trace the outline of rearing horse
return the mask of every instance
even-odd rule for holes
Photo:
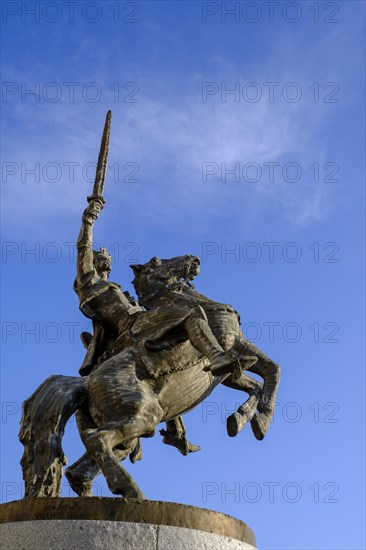
[[[179,427],[180,417],[200,403],[221,383],[229,387],[247,392],[250,398],[226,421],[229,436],[236,436],[249,420],[256,439],[262,439],[267,431],[273,414],[280,373],[278,366],[254,345],[246,340],[241,332],[238,314],[231,306],[217,303],[198,293],[189,282],[199,273],[198,257],[188,255],[166,260],[154,258],[145,264],[132,266],[135,275],[134,284],[139,300],[148,310],[135,312],[127,329],[116,340],[108,355],[89,375],[84,377],[52,376],[45,381],[24,404],[21,423],[20,438],[25,448],[22,463],[27,497],[59,496],[63,467],[65,460],[61,443],[66,422],[75,411],[79,432],[87,453],[69,469],[71,478],[77,473],[84,474],[85,486],[101,470],[112,493],[126,497],[142,499],[144,495],[120,462],[129,455],[132,460],[139,455],[139,437],[149,437],[160,422],[168,422],[168,436],[170,422]],[[200,308],[212,332],[222,348],[232,356],[232,365],[225,372],[212,374],[210,362],[190,341],[182,323],[169,321],[165,301],[176,299],[171,293],[180,294],[194,307]],[[263,385],[241,371],[255,372],[264,379]],[[81,484],[78,494],[89,494]],[[157,285],[166,292],[153,293]]]
[[[71,485],[79,495],[91,495],[91,480],[102,470],[111,492],[131,498],[144,498],[143,494],[127,471],[119,463],[129,455],[132,462],[141,458],[140,437],[149,437],[160,422],[167,421],[167,431],[163,430],[164,442],[176,446],[184,454],[197,449],[188,444],[181,416],[199,404],[221,383],[249,394],[249,399],[226,421],[229,436],[236,436],[249,420],[256,439],[263,439],[271,421],[280,374],[279,367],[254,345],[245,339],[240,329],[239,316],[231,306],[217,303],[196,292],[190,282],[199,272],[199,258],[189,255],[163,260],[155,257],[145,264],[132,266],[135,276],[133,283],[141,305],[129,299],[117,284],[108,281],[111,259],[105,248],[97,252],[92,250],[92,227],[104,205],[103,190],[107,162],[111,117],[109,110],[104,128],[93,193],[88,199],[89,205],[83,215],[83,222],[78,241],[78,273],[74,286],[80,300],[80,308],[85,315],[93,319],[95,331],[85,339],[88,350],[80,372],[83,377],[52,376],[45,380],[24,404],[19,437],[24,447],[22,463],[26,497],[59,496],[65,458],[62,448],[62,439],[66,423],[72,414],[76,412],[78,429],[87,452],[65,472]],[[242,372],[253,372],[263,377],[263,384]]]

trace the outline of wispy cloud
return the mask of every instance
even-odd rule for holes
[[[177,217],[200,213],[204,217],[241,210],[244,204],[254,216],[258,209],[273,208],[286,220],[297,225],[314,224],[330,212],[332,201],[332,187],[314,183],[309,166],[318,161],[320,165],[328,161],[326,141],[318,134],[327,111],[309,98],[295,103],[278,100],[272,103],[265,99],[253,103],[242,100],[236,103],[230,95],[223,103],[219,93],[202,102],[202,83],[208,78],[196,73],[189,83],[178,89],[175,81],[167,79],[163,86],[160,80],[148,73],[138,79],[139,90],[137,103],[116,103],[106,100],[95,103],[81,102],[70,103],[63,99],[57,103],[35,104],[33,109],[27,102],[10,104],[9,132],[12,138],[3,160],[19,163],[19,170],[15,176],[9,176],[3,187],[7,210],[11,212],[10,227],[23,223],[25,210],[32,203],[34,230],[43,217],[51,217],[55,220],[80,212],[81,198],[90,193],[92,184],[82,177],[81,168],[96,159],[105,112],[110,106],[113,111],[112,137],[108,180],[114,179],[111,169],[118,162],[121,180],[126,162],[137,163],[139,183],[114,185],[109,191],[129,209],[137,207],[145,212],[145,218],[164,215],[168,223]],[[241,174],[239,183],[228,175],[226,184],[222,182],[221,163],[230,171],[239,162],[241,171],[246,163],[257,163],[263,171],[267,170],[265,163],[280,163],[279,171],[290,161],[301,165],[303,174],[299,182],[281,182],[281,171],[273,182],[244,182]],[[217,84],[226,83],[228,89],[239,80],[240,70],[227,60],[224,73],[222,60],[218,60]],[[42,168],[50,162],[59,163],[62,171],[60,179],[52,184],[43,177]],[[40,180],[36,183],[31,175],[23,176],[20,162],[29,168],[37,162],[41,165]],[[283,83],[292,80],[291,56],[276,78]],[[219,172],[202,182],[203,163],[212,163],[220,167]],[[105,71],[102,66],[94,73],[106,90],[110,84],[105,78]],[[268,72],[263,68],[256,74],[259,85],[268,93],[263,84],[268,78]],[[70,162],[80,163],[74,183],[70,182]],[[307,78],[311,71],[308,65],[299,85],[307,86],[312,79]],[[92,176],[91,167],[86,174]]]

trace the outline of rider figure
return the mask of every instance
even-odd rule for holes
[[[193,346],[210,360],[212,371],[220,372],[229,367],[232,360],[224,351],[217,341],[210,328],[203,310],[199,307],[195,307],[178,291],[170,290],[162,294],[161,302],[156,309],[145,311],[138,305],[133,305],[121,290],[120,286],[107,280],[111,269],[111,258],[106,249],[102,249],[98,252],[92,250],[93,238],[93,225],[103,207],[104,201],[103,197],[91,197],[90,202],[82,217],[82,225],[77,244],[77,275],[74,285],[74,289],[80,299],[80,309],[85,315],[93,320],[94,326],[94,334],[88,346],[88,350],[80,371],[82,375],[88,374],[96,364],[103,352],[110,350],[114,341],[136,323],[142,333],[148,333],[153,327],[157,312],[159,310],[158,318],[162,320],[173,316],[175,321],[173,326],[179,324],[183,325]],[[163,330],[166,332],[171,326],[164,324]]]

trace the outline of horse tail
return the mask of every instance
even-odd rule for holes
[[[24,447],[21,463],[25,485],[25,498],[48,497],[55,497],[60,495],[63,467],[67,462],[61,444],[65,426],[71,415],[84,403],[86,396],[86,387],[85,378],[81,378],[58,375],[53,375],[46,379],[24,403],[20,425],[19,438]]]

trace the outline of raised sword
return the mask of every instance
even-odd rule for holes
[[[111,121],[112,113],[110,109],[107,113],[102,137],[98,160],[96,171],[94,186],[92,195],[87,197],[88,203],[95,199],[100,199],[104,204],[105,200],[103,195],[105,179],[109,149],[110,133]]]

